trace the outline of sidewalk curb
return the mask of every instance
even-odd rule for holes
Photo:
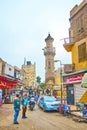
[[[78,118],[87,120],[87,117],[83,117],[81,113],[81,115],[79,115],[79,112],[74,113],[76,112],[74,111],[75,112],[71,111],[70,114],[71,115]]]

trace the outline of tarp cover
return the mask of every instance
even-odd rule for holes
[[[87,88],[87,73],[85,73],[82,79],[81,86],[85,88]]]

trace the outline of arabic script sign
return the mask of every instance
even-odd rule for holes
[[[0,86],[6,86],[6,82],[0,81]]]
[[[64,78],[64,83],[68,83],[81,82],[82,80],[82,78],[84,74],[79,74],[70,76]]]

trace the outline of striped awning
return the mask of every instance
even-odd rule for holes
[[[87,73],[85,73],[82,79],[81,85],[83,88],[87,88]]]

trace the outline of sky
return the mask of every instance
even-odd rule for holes
[[[81,0],[33,0],[0,0],[0,56],[4,61],[13,66],[16,66],[20,68],[24,63],[24,58],[26,58],[26,61],[31,61],[32,64],[36,63],[36,76],[40,76],[42,81],[46,80],[45,79],[45,57],[42,49],[46,46],[45,39],[48,35],[49,32],[54,39],[53,45],[56,49],[56,54],[54,58],[56,60],[61,60],[62,64],[66,64],[71,63],[71,53],[66,51],[63,46],[64,42],[63,39],[69,37],[69,33],[68,32],[70,25],[69,21],[70,15],[70,11],[77,3],[78,5],[83,1]],[[55,63],[55,68],[57,68],[59,63]]]

